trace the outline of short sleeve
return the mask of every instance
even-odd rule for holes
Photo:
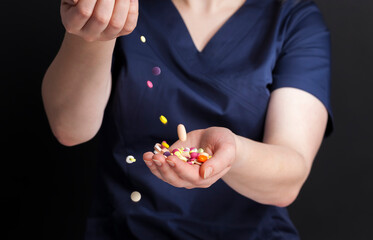
[[[309,1],[305,1],[296,6],[290,11],[281,28],[279,39],[283,39],[282,40],[278,56],[273,72],[273,83],[271,89],[272,91],[282,87],[291,87],[303,90],[313,95],[323,103],[327,110],[329,115],[327,128],[325,134],[326,137],[333,131],[333,118],[330,99],[331,70],[330,35],[319,10],[313,2]]]

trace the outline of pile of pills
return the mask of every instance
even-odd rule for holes
[[[154,146],[154,153],[157,154],[162,154],[166,157],[173,155],[178,157],[180,159],[192,165],[195,164],[201,165],[206,161],[212,157],[201,148],[196,149],[198,148],[192,147],[193,148],[183,147],[174,149],[171,151],[169,150],[169,146],[165,140],[161,144],[157,142]]]

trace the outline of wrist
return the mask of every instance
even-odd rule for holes
[[[244,140],[244,138],[238,135],[234,134],[235,146],[236,147],[235,152],[235,159],[232,165],[232,169],[240,168],[240,166],[242,162],[242,160],[247,158],[247,156],[246,156],[248,152],[247,149],[247,147],[245,148],[243,140]]]
[[[88,41],[81,37],[77,35],[67,32],[66,31],[63,41],[64,45],[73,46],[80,49],[90,49],[98,51],[96,50],[104,49],[113,50],[116,40],[116,38],[111,40],[105,41],[98,41],[100,40],[94,41]]]

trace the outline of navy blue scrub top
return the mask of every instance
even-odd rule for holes
[[[272,91],[282,87],[292,87],[304,90],[318,98],[325,105],[331,117],[329,96],[330,82],[330,55],[329,32],[316,5],[311,1],[248,0],[222,27],[212,38],[201,53],[197,50],[180,15],[171,0],[140,0],[139,20],[134,32],[117,40],[113,58],[113,88],[100,132],[102,140],[97,178],[91,212],[87,221],[86,239],[270,239],[299,239],[297,231],[289,218],[286,208],[260,204],[237,193],[220,180],[207,189],[194,189],[190,190],[173,187],[154,176],[142,160],[142,153],[153,150],[153,145],[164,140],[171,144],[177,140],[177,125],[182,122],[188,131],[216,126],[226,127],[239,135],[258,141],[262,140],[268,102]],[[132,201],[130,195],[137,190],[141,195],[141,200],[137,202]],[[133,155],[137,160],[133,165],[126,162],[127,155]],[[158,120],[162,114],[169,120],[165,126]],[[158,66],[162,72],[158,75],[151,71]],[[147,87],[147,81],[153,82],[153,88]],[[330,118],[326,134],[331,131]],[[146,37],[146,43],[140,40],[141,36]]]

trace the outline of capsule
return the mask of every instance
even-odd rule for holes
[[[187,139],[187,135],[185,127],[183,124],[179,124],[177,128],[177,132],[178,136],[181,141],[186,141]]]
[[[162,115],[160,116],[160,120],[163,124],[167,124],[168,121],[166,117]]]

